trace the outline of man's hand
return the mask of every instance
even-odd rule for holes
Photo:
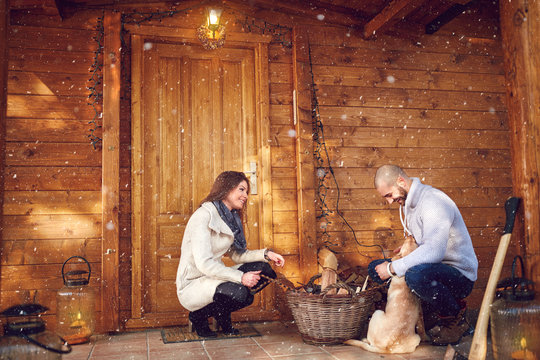
[[[382,262],[382,263],[376,266],[375,269],[375,270],[381,279],[381,280],[385,280],[391,277],[391,274],[388,273],[387,268],[387,263],[389,262]]]

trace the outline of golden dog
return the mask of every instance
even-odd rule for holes
[[[404,277],[392,277],[390,285],[387,295],[387,302],[385,311],[377,310],[373,314],[369,323],[367,337],[362,340],[357,340],[353,339],[345,341],[345,344],[356,346],[368,351],[378,353],[410,353],[414,351],[421,341],[421,337],[414,331],[417,323],[421,326],[420,322],[424,322],[420,315],[421,313],[420,300],[411,292],[406,283]],[[405,256],[417,248],[416,242],[412,236],[407,236],[398,254],[392,260]]]

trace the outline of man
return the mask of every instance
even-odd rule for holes
[[[384,165],[378,169],[374,180],[376,189],[390,204],[397,202],[400,206],[400,217],[406,234],[414,237],[418,245],[416,250],[401,259],[391,262],[386,259],[375,260],[369,265],[370,275],[377,281],[383,282],[392,276],[404,276],[407,284],[413,293],[419,297],[427,311],[436,313],[437,324],[428,331],[434,345],[456,344],[470,327],[465,318],[466,305],[463,299],[469,295],[477,278],[478,263],[467,228],[455,203],[443,192],[430,186],[422,184],[418,178],[410,178],[400,167],[393,165]],[[404,216],[401,214],[402,206]]]

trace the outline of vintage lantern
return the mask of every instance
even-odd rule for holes
[[[4,326],[4,335],[0,339],[0,359],[7,360],[25,360],[29,359],[52,360],[61,359],[63,354],[71,352],[71,346],[63,339],[53,332],[46,330],[44,321],[38,316],[49,309],[39,304],[23,304],[10,307],[0,314],[7,317]]]
[[[222,14],[223,10],[219,8],[212,7],[208,7],[206,13],[206,22],[197,29],[197,36],[200,41],[205,49],[210,50],[214,50],[218,48],[223,46],[225,41],[225,25],[222,24]]]
[[[95,293],[94,289],[88,286],[91,274],[91,266],[85,258],[78,256],[72,256],[65,261],[62,267],[62,277],[65,285],[57,293],[57,332],[70,344],[77,344],[89,341],[90,337],[93,333],[95,328]],[[75,269],[65,272],[64,271],[67,264],[72,267],[81,264],[81,260],[85,262],[88,270]],[[74,262],[68,263],[71,259],[80,259],[77,263]]]
[[[535,296],[534,283],[524,278],[515,277],[516,260],[520,259],[522,277],[524,273],[523,259],[519,256],[515,256],[512,266],[512,277],[499,281],[496,300],[491,307],[491,331],[493,350],[493,354],[496,360],[517,359],[540,360],[540,302],[534,300]]]

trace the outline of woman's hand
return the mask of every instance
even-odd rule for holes
[[[275,253],[272,251],[268,251],[267,254],[267,256],[276,266],[283,267],[285,262],[284,258],[279,254]]]
[[[261,271],[250,271],[243,274],[242,279],[241,281],[243,285],[249,288],[250,288],[256,285],[260,279],[260,275],[259,275]]]

